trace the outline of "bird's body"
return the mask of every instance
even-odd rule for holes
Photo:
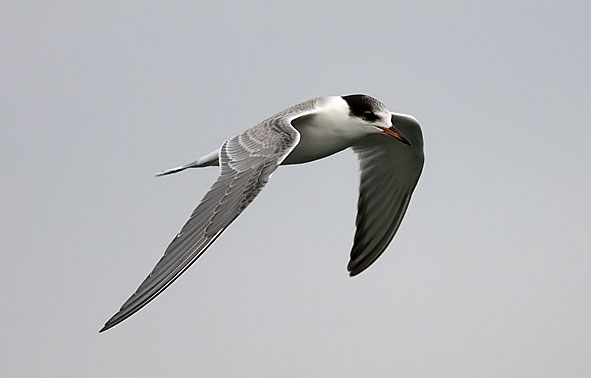
[[[348,117],[344,111],[347,107],[347,103],[339,95],[318,100],[318,106],[325,111],[316,115],[300,118],[292,123],[293,127],[300,133],[300,141],[281,164],[298,164],[312,161],[332,155],[349,147],[357,140],[366,134],[363,130],[348,121]]]
[[[220,148],[192,163],[160,173],[159,176],[175,173],[188,168],[220,166],[220,175],[181,230],[170,244],[155,268],[115,315],[106,323],[101,332],[121,322],[139,310],[165,289],[196,260],[252,201],[268,181],[272,173],[282,164],[299,164],[323,158],[350,147],[359,155],[361,167],[361,180],[355,238],[348,269],[352,276],[364,270],[376,260],[386,248],[398,229],[422,170],[424,159],[422,133],[417,121],[412,117],[391,112],[378,100],[366,95],[350,95],[315,98],[289,108],[267,119],[223,143]]]

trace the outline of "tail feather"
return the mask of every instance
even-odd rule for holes
[[[215,166],[219,165],[219,150],[217,150],[195,161],[182,166],[177,167],[163,171],[157,173],[156,176],[159,177],[177,173],[190,168],[196,168],[210,166]]]

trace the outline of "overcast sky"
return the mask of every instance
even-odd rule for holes
[[[587,377],[591,375],[591,257],[589,243],[591,175],[591,87],[590,6],[584,2],[530,1],[478,4],[472,2],[366,1],[230,2],[60,1],[44,2],[4,1],[0,7],[0,71],[2,188],[0,219],[2,247],[0,294],[3,299],[0,376],[7,377],[492,377]],[[217,175],[217,168],[194,170],[165,178],[154,178],[155,172],[191,161],[218,147],[226,139],[284,108],[313,96],[366,93],[381,99],[392,111],[412,114],[420,120],[425,138],[425,169],[400,230],[385,254],[365,273],[350,279],[346,271],[354,230],[358,180],[357,160],[351,151],[305,165],[280,168],[260,196],[196,264],[156,300],[123,323],[103,334],[97,332],[145,277]]]

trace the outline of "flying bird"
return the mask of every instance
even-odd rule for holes
[[[115,315],[110,318],[99,332],[103,332],[131,316],[159,295],[196,261],[257,196],[279,165],[300,164],[326,157],[350,147],[359,156],[361,173],[355,236],[347,268],[351,277],[359,274],[371,265],[385,250],[398,230],[422,171],[424,160],[422,131],[418,122],[412,116],[390,112],[384,104],[369,95],[355,94],[343,96],[330,96],[314,98],[293,106],[265,120],[223,143],[220,148],[191,163],[159,173],[157,176],[164,176],[191,168],[220,166],[219,176],[180,231],[174,238],[152,271]]]

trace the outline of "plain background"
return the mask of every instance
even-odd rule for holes
[[[2,299],[0,376],[15,377],[581,377],[591,376],[590,192],[591,56],[588,2],[529,1],[513,2],[433,2],[305,1],[291,2],[3,1],[0,12],[1,70],[0,155],[2,163],[0,295]],[[144,278],[217,175],[217,169],[195,170],[166,178],[154,178],[155,172],[194,160],[218,147],[224,140],[284,108],[313,96],[366,93],[381,99],[393,111],[412,114],[420,120],[425,137],[426,166],[400,231],[385,254],[361,276],[349,279],[345,269],[353,237],[358,178],[356,158],[350,150],[312,164],[279,168],[262,194],[197,263],[159,298],[128,320],[102,335],[97,332]]]

